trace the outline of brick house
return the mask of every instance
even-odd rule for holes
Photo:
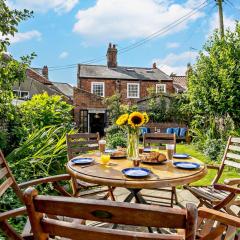
[[[157,92],[170,93],[174,93],[173,79],[156,67],[155,62],[151,68],[139,67],[134,67],[118,66],[117,61],[117,51],[116,46],[110,43],[107,52],[107,65],[93,65],[79,64],[78,67],[77,80],[78,78],[77,86],[74,90],[73,101],[75,107],[74,114],[75,121],[77,126],[81,132],[100,132],[102,135],[107,124],[107,114],[106,107],[102,102],[103,98],[109,97],[117,93],[121,93],[121,102],[124,104],[135,104],[140,100],[144,98],[148,95],[148,88],[152,88]]]
[[[23,82],[19,83],[16,83],[13,87],[13,92],[15,96],[15,103],[21,103],[21,102],[32,98],[33,95],[39,94],[45,92],[47,92],[49,96],[54,95],[59,95],[63,96],[66,101],[70,103],[72,103],[73,93],[73,87],[66,83],[56,83],[49,80],[48,75],[48,68],[49,67],[45,66],[42,68],[31,68],[29,67],[26,72],[26,78]]]

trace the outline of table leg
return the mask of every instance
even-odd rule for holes
[[[136,201],[136,203],[144,204],[148,204],[145,200],[140,193],[141,189],[127,189],[131,192],[130,193],[125,199],[124,202],[131,202],[131,201],[134,197]],[[151,233],[153,233],[153,231],[151,227],[148,227],[148,231]],[[112,228],[115,229],[118,227],[118,224],[114,224]]]

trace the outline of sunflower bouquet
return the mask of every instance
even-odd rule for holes
[[[143,113],[134,111],[136,112],[122,114],[116,121],[116,124],[121,127],[127,128],[128,132],[128,144],[127,151],[128,159],[135,160],[133,159],[138,159],[139,155],[139,128],[145,124],[149,121],[149,118],[146,112]]]

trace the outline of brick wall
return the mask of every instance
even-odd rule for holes
[[[73,98],[73,102],[74,106],[77,106],[81,108],[79,109],[97,108],[106,108],[106,106],[102,103],[103,99],[102,97],[99,97],[89,92],[82,89],[76,88],[74,88]]]
[[[127,83],[140,83],[140,98],[143,98],[149,95],[147,89],[151,87],[156,88],[156,84],[162,83],[167,85],[166,86],[167,93],[172,93],[174,92],[173,83],[172,81],[161,81],[163,82],[155,81],[151,81],[141,80],[143,81],[125,80],[105,79],[95,79],[83,78],[79,81],[82,82],[80,84],[78,80],[78,88],[81,84],[81,89],[83,89],[89,92],[91,92],[91,83],[94,82],[105,82],[105,97],[109,97],[113,95],[118,92],[121,93],[123,103],[131,103],[131,104],[135,103],[137,99],[133,99],[127,98]]]

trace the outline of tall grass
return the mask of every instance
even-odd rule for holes
[[[28,180],[63,173],[65,172],[65,165],[67,160],[67,156],[66,137],[67,131],[64,126],[57,127],[53,126],[47,126],[30,134],[26,140],[17,148],[12,151],[6,158],[9,163],[14,175],[19,183]],[[73,133],[73,130],[69,131]]]

